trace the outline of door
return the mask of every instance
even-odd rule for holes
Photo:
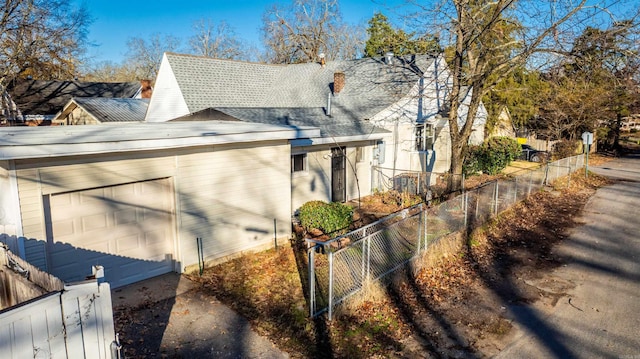
[[[346,152],[344,147],[336,147],[331,149],[332,167],[332,180],[331,184],[332,188],[332,193],[331,200],[334,202],[346,202],[346,159],[345,154]]]
[[[85,276],[90,275],[92,266],[99,265],[104,267],[105,280],[113,287],[117,287],[169,272],[173,270],[173,251],[174,245],[172,188],[170,179],[160,179],[44,196],[47,230],[47,248],[48,266],[52,274],[66,281],[82,280]]]

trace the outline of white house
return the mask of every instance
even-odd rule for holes
[[[297,208],[308,200],[344,201],[370,194],[375,182],[371,166],[391,168],[389,175],[406,171],[447,172],[449,165],[450,147],[447,122],[441,119],[450,87],[450,75],[443,58],[426,55],[379,58],[286,65],[259,64],[166,53],[163,58],[146,117],[147,122],[196,119],[235,120],[258,123],[315,126],[321,128],[321,137],[310,141],[292,141],[292,208]],[[481,105],[471,140],[472,144],[482,142],[487,111]],[[470,97],[466,96],[459,112],[462,123]]]
[[[386,166],[392,175],[404,171],[444,171],[448,166],[448,126],[442,117],[448,92],[449,74],[441,57],[421,56],[366,59],[290,65],[267,65],[165,53],[143,122],[114,125],[0,128],[0,240],[28,261],[66,281],[83,279],[95,264],[105,267],[106,279],[115,287],[171,271],[181,272],[204,261],[220,260],[236,253],[269,246],[291,234],[291,215],[308,200],[346,201],[370,194],[375,185],[374,171]],[[482,141],[484,121],[480,115],[471,141]]]

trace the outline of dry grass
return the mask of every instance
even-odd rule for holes
[[[469,239],[458,235],[433,245],[414,269],[398,273],[386,283],[374,282],[365,284],[365,290],[354,296],[337,311],[333,321],[309,318],[306,296],[306,250],[300,242],[286,248],[249,255],[206,269],[203,276],[192,278],[202,283],[202,288],[247,317],[259,332],[269,337],[281,348],[295,358],[335,357],[340,358],[389,358],[457,355],[461,353],[473,356],[490,355],[492,346],[483,346],[488,342],[499,340],[509,332],[511,324],[501,316],[500,308],[505,298],[524,301],[537,300],[538,295],[521,288],[502,288],[500,284],[512,280],[509,276],[547,268],[548,260],[530,261],[525,258],[545,257],[553,244],[564,237],[563,232],[573,225],[573,216],[577,215],[594,189],[608,182],[594,175],[588,177],[575,173],[571,179],[571,187],[561,189],[556,194],[541,192],[474,233]],[[375,212],[398,205],[372,199],[369,203]],[[508,263],[500,256],[508,252]],[[362,201],[361,206],[365,211],[367,201]]]

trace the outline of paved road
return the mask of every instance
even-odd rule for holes
[[[598,167],[589,166],[590,171],[620,180],[616,184],[599,189],[587,204],[579,222],[584,224],[572,230],[570,238],[558,246],[554,251],[566,259],[566,264],[549,274],[540,283],[554,284],[563,288],[563,295],[554,307],[546,308],[539,304],[527,306],[515,306],[508,308],[518,332],[515,341],[506,347],[496,358],[617,358],[640,359],[640,156],[615,159]]]

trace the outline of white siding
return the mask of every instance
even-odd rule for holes
[[[14,191],[10,177],[9,166],[8,161],[0,161],[0,243],[6,243],[14,253],[19,253],[17,239],[17,235],[18,213],[15,211],[20,208],[17,203],[17,197]]]
[[[329,147],[322,149],[310,147],[297,147],[291,151],[294,153],[307,153],[307,170],[303,173],[297,173],[291,174],[292,188],[291,187],[292,205],[292,209],[294,212],[298,209],[305,203],[312,200],[319,200],[327,202],[331,201],[331,152]]]
[[[145,122],[164,122],[190,113],[181,91],[166,55],[163,55],[163,57],[156,81],[145,118]]]
[[[47,269],[45,252],[46,236],[43,195],[78,191],[162,178],[172,178],[175,188],[177,237],[176,253],[181,269],[198,264],[196,238],[202,238],[205,259],[217,259],[246,250],[272,244],[275,238],[288,238],[291,232],[291,202],[290,145],[284,141],[269,141],[246,144],[205,146],[169,151],[142,152],[113,155],[70,157],[60,160],[23,160],[17,162],[18,183],[26,242],[27,259],[40,268]],[[277,231],[274,235],[274,218]]]
[[[347,200],[351,200],[371,194],[371,167],[373,143],[356,143],[347,147],[347,155],[349,160],[347,163]],[[361,162],[356,161],[356,147],[362,147],[363,154],[363,158]]]
[[[445,105],[451,75],[440,57],[425,73],[424,81],[416,85],[409,94],[372,118],[370,122],[395,133],[386,144],[385,163],[380,166],[398,171],[428,171],[441,173],[447,171],[450,164],[450,139],[447,118],[436,122],[436,135],[433,152],[426,155],[429,166],[424,167],[424,154],[415,150],[415,127],[418,121],[425,120],[432,121],[439,112]],[[469,142],[476,145],[484,140],[484,126],[486,122],[486,110],[482,104],[478,110]],[[464,100],[459,110],[459,120],[462,125],[466,117],[467,105],[470,101],[471,93]]]
[[[331,160],[331,147],[295,147],[291,153],[307,153],[307,172],[292,174],[292,208],[294,212],[307,202],[314,200],[331,201],[332,175]],[[371,194],[371,168],[373,143],[367,142],[355,142],[357,143],[340,144],[346,146],[347,157],[346,170],[346,193],[347,201]],[[363,147],[364,157],[362,162],[356,162],[356,147]]]
[[[186,153],[179,156],[177,173],[179,218],[180,248],[185,265],[198,264],[196,238],[202,238],[204,256],[208,261],[274,242],[274,220],[276,220],[277,237],[288,237],[291,232],[291,213],[290,146],[286,144],[262,144],[249,148],[227,146],[211,148],[207,151]]]

